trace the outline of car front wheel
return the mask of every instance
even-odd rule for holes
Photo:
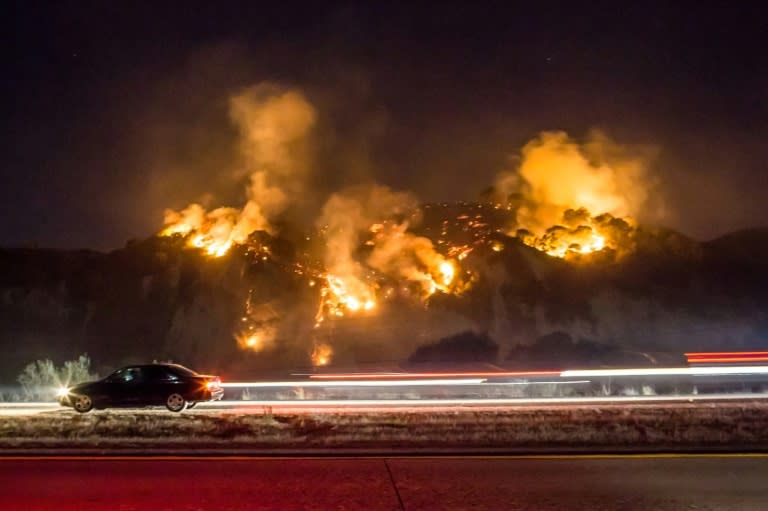
[[[89,396],[85,395],[80,395],[75,398],[74,403],[74,408],[77,412],[81,413],[85,413],[89,411],[93,408],[93,401]]]
[[[187,402],[181,394],[175,393],[170,395],[169,395],[166,401],[166,406],[169,411],[176,412],[180,412],[184,410],[187,406]]]

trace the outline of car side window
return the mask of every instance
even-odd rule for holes
[[[138,383],[142,381],[143,377],[142,372],[140,368],[127,368],[122,376],[122,381],[128,383]]]
[[[150,381],[157,382],[161,382],[176,381],[179,379],[177,375],[174,374],[170,371],[162,367],[150,367],[145,369],[145,373],[147,373],[147,377]]]

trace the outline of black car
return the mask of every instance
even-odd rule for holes
[[[109,407],[138,407],[158,405],[165,405],[169,411],[178,412],[204,401],[220,400],[223,395],[220,379],[216,376],[201,375],[183,366],[175,364],[148,364],[121,368],[102,380],[98,381],[81,383],[61,391],[60,404],[71,407],[81,413],[89,412],[92,408],[101,409]]]

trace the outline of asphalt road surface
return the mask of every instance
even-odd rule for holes
[[[0,510],[47,510],[181,510],[185,511],[272,510],[453,510],[536,511],[555,510],[626,511],[729,510],[759,511],[768,508],[768,455],[668,455],[571,457],[379,458],[84,458],[0,458]]]

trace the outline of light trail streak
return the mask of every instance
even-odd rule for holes
[[[688,363],[693,364],[720,363],[730,363],[735,362],[740,363],[753,362],[768,362],[768,352],[764,351],[749,351],[747,352],[695,352],[685,353]]]
[[[555,381],[537,381],[515,382],[486,382],[486,385],[500,386],[511,385],[521,385],[525,386],[530,385],[553,384],[557,385],[574,384],[579,384],[590,383],[592,380],[559,380]]]
[[[457,372],[439,373],[433,372],[411,373],[402,372],[400,373],[352,373],[330,374],[313,374],[303,375],[315,380],[370,379],[409,378],[437,378],[460,377],[523,377],[546,376],[553,376],[562,374],[560,370],[552,370],[550,371],[525,371],[503,372]]]
[[[413,386],[446,386],[516,384],[550,383],[555,384],[569,383],[568,381],[526,382],[498,382],[488,381],[493,377],[529,377],[558,376],[562,378],[638,377],[677,376],[700,376],[755,375],[768,375],[768,365],[750,366],[739,366],[635,368],[599,369],[578,369],[561,371],[453,373],[371,373],[320,375],[310,375],[310,380],[300,381],[228,382],[220,386],[227,388],[308,387],[382,387]],[[476,376],[473,378],[446,378],[450,376]],[[590,380],[578,380],[579,384]]]
[[[278,387],[379,387],[406,386],[418,386],[437,385],[450,386],[483,384],[487,380],[480,378],[472,379],[444,379],[422,380],[397,380],[375,381],[298,381],[232,382],[222,383],[220,387],[229,388],[255,388]]]
[[[716,358],[712,357],[698,358],[689,358],[688,362],[693,364],[710,363],[719,363],[742,362],[768,362],[768,356],[764,357],[756,357],[734,357]]]
[[[687,357],[708,357],[712,356],[716,357],[739,356],[768,356],[768,351],[749,351],[745,352],[688,352],[683,354]]]
[[[718,394],[701,395],[653,396],[611,396],[577,397],[515,398],[460,398],[392,399],[351,399],[273,400],[227,401],[201,403],[197,406],[202,409],[214,409],[219,406],[223,408],[234,407],[262,407],[279,406],[288,408],[293,407],[373,407],[409,407],[511,405],[541,405],[554,404],[571,405],[605,403],[643,403],[666,402],[721,401],[758,400],[768,400],[768,394]]]
[[[703,376],[710,375],[714,376],[735,375],[768,375],[768,366],[717,366],[715,367],[687,367],[665,368],[636,368],[614,369],[586,370],[567,370],[560,373],[560,377],[611,377],[634,376]]]

